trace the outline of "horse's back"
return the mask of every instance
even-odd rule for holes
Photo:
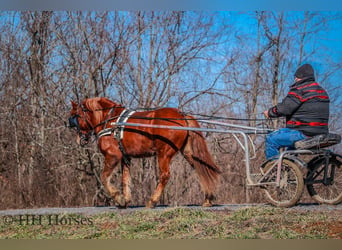
[[[165,107],[167,108],[163,108],[154,110],[137,112],[133,113],[127,120],[128,123],[137,123],[142,125],[140,126],[125,126],[124,133],[123,144],[127,149],[127,153],[134,156],[146,155],[150,155],[161,150],[166,147],[171,147],[177,152],[184,144],[188,135],[188,131],[186,129],[182,130],[177,130],[165,128],[165,126],[174,126],[187,127],[188,125],[186,119],[178,109]]]
[[[130,117],[130,121],[138,123],[149,124],[158,125],[179,126],[187,126],[187,120],[183,114],[177,108],[165,107],[166,108],[162,108],[149,111],[136,112]]]

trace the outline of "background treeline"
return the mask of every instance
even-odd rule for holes
[[[331,129],[341,133],[342,126],[341,117],[341,49],[336,50],[328,35],[341,26],[342,18],[340,12],[184,12],[180,11],[154,12],[78,12],[45,11],[41,12],[0,12],[0,195],[0,209],[51,206],[77,206],[108,205],[112,202],[103,191],[98,177],[101,170],[102,156],[97,150],[95,142],[82,149],[76,145],[73,132],[65,127],[70,108],[70,100],[79,101],[87,97],[104,96],[132,108],[151,108],[173,105],[186,112],[221,117],[250,118],[252,121],[234,121],[239,124],[258,125],[253,119],[261,117],[261,112],[282,98],[293,78],[293,71],[303,62],[314,63],[318,80],[329,92],[332,100]],[[207,139],[210,149],[223,173],[218,192],[218,203],[260,202],[263,198],[258,189],[247,189],[245,182],[244,155],[234,139],[226,135],[208,134]],[[202,197],[196,175],[181,157],[176,156],[172,164],[172,176],[161,203],[172,205],[201,203]],[[133,160],[132,175],[133,205],[143,205],[155,187],[158,169],[154,158]],[[257,157],[254,161],[256,167],[263,158],[263,137],[256,137]],[[120,186],[120,167],[113,176],[113,182]],[[272,126],[282,126],[275,121]]]

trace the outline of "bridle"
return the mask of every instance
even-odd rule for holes
[[[89,143],[89,139],[95,134],[94,131],[95,127],[93,127],[87,119],[86,116],[86,112],[92,112],[92,111],[87,109],[80,105],[79,106],[77,109],[77,113],[69,118],[69,128],[75,128],[77,132],[80,139],[80,144],[82,147]],[[78,120],[79,118],[83,120],[87,126],[89,131],[89,132],[86,133],[82,132],[82,129],[80,127],[79,121]],[[83,113],[82,115],[78,113],[79,111],[79,109],[81,109]]]
[[[79,136],[80,140],[80,144],[82,147],[88,144],[91,137],[95,135],[96,137],[95,129],[103,124],[105,128],[107,124],[112,118],[109,118],[110,114],[113,112],[116,107],[117,106],[115,106],[108,108],[98,109],[94,110],[90,110],[86,108],[82,105],[79,105],[77,109],[77,113],[69,118],[69,128],[75,128]],[[89,112],[102,111],[107,109],[110,109],[105,119],[105,120],[94,126],[92,126],[92,125],[86,117],[87,117],[86,113]],[[80,127],[80,125],[78,119],[82,119],[85,123],[87,126],[87,130],[89,130],[88,132],[84,133]],[[78,113],[79,109],[80,110],[84,113],[82,115]]]

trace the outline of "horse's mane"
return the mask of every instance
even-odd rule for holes
[[[103,114],[104,112],[101,110],[113,107],[118,106],[116,103],[106,98],[102,97],[97,97],[95,98],[89,98],[84,100],[83,103],[83,104],[87,110],[93,111],[93,119],[94,125],[98,124],[99,123],[104,119]]]

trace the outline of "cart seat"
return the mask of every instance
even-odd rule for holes
[[[322,148],[338,144],[341,142],[341,136],[337,134],[329,133],[327,134],[325,134],[319,135],[301,140],[296,142],[295,144],[295,148],[298,149],[307,149]]]

